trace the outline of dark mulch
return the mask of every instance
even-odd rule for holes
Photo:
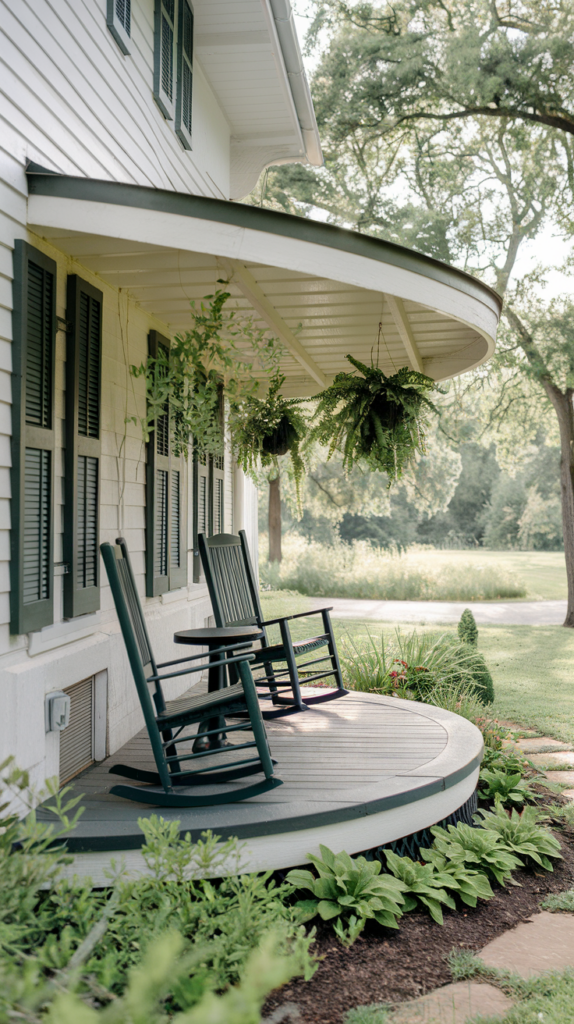
[[[317,929],[316,954],[323,959],[314,977],[308,982],[296,979],[271,997],[264,1010],[265,1017],[285,1003],[294,1003],[299,1008],[301,1024],[341,1024],[344,1015],[351,1007],[379,1002],[398,1003],[424,994],[452,980],[445,958],[454,948],[479,950],[498,935],[528,918],[539,909],[539,903],[548,894],[570,888],[574,883],[574,835],[565,830],[555,835],[561,843],[564,860],[556,862],[554,873],[521,871],[515,873],[515,879],[521,885],[495,889],[495,896],[488,902],[481,901],[476,909],[469,908],[456,912],[445,910],[443,927],[434,923],[428,915],[412,912],[401,919],[398,932],[369,925],[353,946],[347,950],[337,942],[330,927],[322,923]]]

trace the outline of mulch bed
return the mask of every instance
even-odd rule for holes
[[[263,1009],[264,1016],[271,1015],[276,1008],[291,1002],[299,1008],[301,1024],[341,1024],[345,1014],[351,1007],[375,1003],[397,1003],[420,996],[452,980],[445,957],[455,948],[478,951],[499,934],[527,919],[539,909],[539,903],[547,894],[571,888],[574,884],[574,831],[567,829],[554,833],[562,846],[563,861],[557,861],[553,872],[518,871],[513,874],[520,886],[494,887],[495,895],[489,902],[479,901],[479,906],[455,912],[445,909],[443,927],[433,922],[428,914],[412,912],[400,919],[398,932],[369,924],[350,950],[342,947],[333,935],[332,928],[322,922],[318,927],[314,953],[322,958],[318,970],[309,982],[296,979],[274,994]],[[544,792],[545,801],[563,803],[563,799]]]

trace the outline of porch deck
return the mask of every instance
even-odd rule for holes
[[[318,852],[319,843],[354,854],[420,831],[452,814],[470,798],[476,786],[482,748],[482,734],[468,722],[444,710],[422,704],[354,691],[340,699],[310,707],[308,711],[266,722],[272,754],[277,761],[276,772],[284,784],[269,793],[247,801],[202,808],[161,809],[111,796],[108,790],[120,779],[108,773],[111,766],[120,762],[153,769],[151,750],[146,732],[142,732],[111,757],[74,779],[74,791],[84,794],[84,812],[67,845],[75,860],[67,873],[91,877],[95,885],[107,884],[105,872],[113,859],[123,859],[129,871],[140,871],[145,867],[140,850],[143,836],[137,824],[138,818],[156,813],[180,821],[182,834],[190,830],[194,839],[209,828],[223,839],[236,835],[245,845],[242,863],[245,870],[281,869],[305,863],[308,852]]]

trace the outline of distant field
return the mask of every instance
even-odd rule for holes
[[[420,554],[432,564],[455,564],[466,563],[474,565],[497,566],[504,570],[513,572],[525,583],[528,593],[526,600],[554,600],[567,599],[567,586],[564,556],[564,552],[530,552],[494,551],[475,549],[476,550],[446,551],[430,550]]]
[[[484,655],[493,677],[496,701],[489,711],[495,716],[551,735],[570,743],[574,743],[574,630],[556,626],[479,626],[479,648]],[[405,634],[416,628],[434,632],[447,632],[457,627],[417,627],[410,623],[401,626],[356,620],[332,620],[337,639],[347,634],[357,639],[370,633],[375,639],[383,633],[390,636],[398,627]],[[309,606],[308,598],[280,593],[262,594],[264,615],[270,618],[306,610]],[[293,623],[293,632],[296,637],[312,636],[322,620],[314,617]],[[531,557],[550,558],[554,554]]]

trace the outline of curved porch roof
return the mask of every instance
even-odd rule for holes
[[[228,278],[235,302],[269,327],[285,342],[286,395],[311,395],[330,382],[336,373],[347,368],[346,353],[368,363],[377,345],[378,324],[383,323],[378,364],[387,374],[407,365],[441,381],[481,365],[493,354],[502,299],[489,287],[455,268],[401,246],[326,224],[237,203],[125,184],[56,175],[29,168],[28,222],[31,229],[115,286],[125,288],[142,307],[168,325],[174,334],[189,324],[189,302],[213,291],[219,278]]]

